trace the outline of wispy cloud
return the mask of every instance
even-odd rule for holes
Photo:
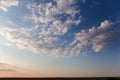
[[[15,67],[16,69],[16,67],[8,64],[6,63],[0,63],[0,73],[2,71],[3,73],[3,71],[7,72],[16,71]]]
[[[12,6],[18,6],[18,1],[16,0],[0,0],[0,9],[4,11],[7,11],[7,7],[8,8]]]
[[[7,63],[0,63],[0,77],[28,77],[29,75],[29,77],[33,75],[34,74],[30,74],[29,71],[24,69],[17,66],[12,65]]]

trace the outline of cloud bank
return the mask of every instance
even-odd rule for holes
[[[38,4],[34,2],[29,2],[26,7],[30,11],[31,15],[26,17],[30,20],[34,22],[34,26],[30,27],[4,27],[0,27],[0,34],[4,36],[8,40],[15,43],[20,48],[24,49],[28,49],[36,53],[49,53],[55,56],[68,56],[68,55],[72,56],[80,54],[83,54],[88,52],[89,47],[92,47],[91,51],[98,52],[100,52],[110,40],[111,38],[112,40],[113,35],[111,35],[112,30],[110,29],[114,27],[115,22],[111,22],[108,20],[104,20],[104,21],[99,24],[101,25],[94,27],[89,28],[91,29],[81,30],[73,35],[72,36],[73,39],[71,41],[67,38],[65,38],[72,27],[73,26],[78,26],[81,22],[81,16],[77,16],[80,15],[80,11],[77,9],[76,2],[73,0],[55,0],[52,2],[47,2],[42,4]]]

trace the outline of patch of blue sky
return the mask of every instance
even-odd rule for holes
[[[8,9],[8,10],[5,14],[8,16],[3,16],[9,18],[9,21],[13,22],[16,26],[13,27],[29,27],[33,26],[33,22],[30,20],[28,19],[30,18],[27,19],[28,16],[30,16],[31,13],[30,12],[25,6],[21,5],[18,6],[20,7],[10,7],[10,9]]]

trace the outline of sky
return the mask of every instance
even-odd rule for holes
[[[120,76],[120,19],[120,9],[119,0],[61,0],[0,0],[0,77],[115,77]]]

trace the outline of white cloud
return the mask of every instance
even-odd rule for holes
[[[49,33],[50,31],[51,33],[51,31],[55,33],[52,33],[56,35],[59,34],[57,35],[65,34],[68,30],[70,26],[74,24],[74,25],[78,25],[81,21],[81,17],[80,17],[77,19],[75,19],[75,15],[79,13],[79,11],[74,8],[76,7],[71,6],[75,4],[75,1],[71,0],[64,0],[66,1],[62,0],[54,0],[55,3],[56,1],[56,5],[53,5],[52,2],[47,3],[43,4],[41,4],[37,5],[36,3],[28,4],[27,6],[29,10],[30,8],[32,15],[31,17],[30,15],[30,19],[32,19],[36,24],[41,23],[41,27],[42,27],[44,23],[45,26],[43,27],[47,27]],[[65,18],[66,18],[64,22],[63,19]]]
[[[27,5],[28,10],[30,10],[31,14],[30,16],[27,16],[28,19],[34,21],[34,26],[30,27],[5,27],[1,26],[0,29],[0,34],[4,36],[8,40],[15,43],[20,48],[24,49],[28,49],[36,53],[49,53],[55,56],[62,55],[62,56],[71,55],[69,56],[77,55],[80,53],[86,53],[88,47],[92,45],[92,48],[94,52],[98,52],[102,50],[106,44],[108,39],[112,37],[110,36],[108,36],[109,31],[108,31],[114,23],[107,20],[101,22],[100,26],[96,27],[93,27],[87,30],[82,30],[74,35],[74,40],[70,42],[69,43],[69,39],[65,38],[66,39],[60,38],[66,35],[71,27],[71,26],[75,25],[79,25],[81,21],[81,16],[80,16],[76,18],[76,15],[81,13],[73,6],[76,2],[72,0],[55,0],[53,1],[57,4],[55,5],[54,6],[52,2],[50,2],[42,4],[36,4],[35,2],[29,3]],[[66,43],[68,44],[65,44]]]
[[[38,30],[32,27],[30,28],[12,28],[4,27],[0,27],[1,35],[2,35],[7,38],[7,40],[14,42],[18,45],[17,46],[24,49],[25,48],[31,50],[36,53],[40,52],[43,53],[47,53],[49,50],[50,49],[55,47],[54,43],[57,41],[57,37],[51,37],[48,35],[47,35],[43,32],[40,33],[40,35],[38,31],[38,33],[34,33]],[[38,35],[37,37],[34,36]]]
[[[101,30],[104,30],[110,27],[111,27],[112,23],[113,25],[112,21],[111,24],[109,21],[105,20],[103,23],[102,21],[99,27],[97,27]]]
[[[78,53],[82,52],[82,50],[84,50],[88,48],[88,47],[92,45],[93,50],[94,52],[98,52],[102,50],[106,44],[109,39],[111,39],[112,35],[111,36],[110,31],[106,31],[111,28],[113,24],[114,23],[107,20],[106,20],[102,22],[101,22],[100,26],[97,27],[99,28],[93,27],[87,30],[82,30],[78,33],[75,34],[75,38],[74,41],[69,45],[74,47],[72,48],[71,49],[71,54],[75,53],[79,54]]]
[[[92,42],[93,46],[93,50],[96,52],[102,51],[100,50],[103,49],[106,43],[104,40],[106,40],[107,36],[105,35],[101,35],[103,34],[96,36],[93,40]]]
[[[93,27],[87,30],[82,30],[78,33],[75,34],[74,39],[74,40],[65,47],[63,48],[64,45],[60,46],[62,45],[60,43],[56,44],[60,39],[58,36],[51,36],[51,33],[53,32],[53,34],[59,34],[54,32],[56,31],[53,31],[49,32],[45,29],[47,28],[42,28],[42,31],[40,28],[42,27],[37,26],[29,28],[22,27],[20,28],[1,27],[0,28],[0,34],[7,38],[7,40],[11,41],[16,43],[19,48],[28,49],[36,53],[50,53],[54,56],[58,56],[60,55],[64,56],[69,55],[71,56],[80,54],[85,53],[87,48],[92,45],[92,48],[94,52],[98,52],[102,50],[110,39],[112,38],[111,31],[108,32],[107,30],[111,28],[112,28],[113,22],[110,22],[106,20],[103,22],[101,22],[100,26],[97,27],[99,28]],[[60,24],[59,21],[57,21],[54,23],[55,25]],[[51,27],[55,28],[54,26]],[[103,27],[104,24],[104,29]]]
[[[0,0],[0,9],[4,11],[7,11],[7,7],[8,8],[12,6],[18,6],[18,1],[16,0]]]
[[[65,0],[67,1],[60,0],[54,1],[57,4],[55,5],[54,6],[52,2],[50,2],[42,4],[37,4],[34,2],[33,2],[29,4],[28,2],[27,8],[31,11],[31,15],[26,18],[30,19],[34,21],[34,26],[29,28],[25,27],[15,28],[17,27],[0,27],[0,34],[7,38],[7,40],[14,42],[20,48],[25,48],[30,50],[36,53],[50,53],[54,55],[56,54],[56,55],[60,54],[60,53],[63,49],[64,48],[60,47],[61,45],[62,44],[58,44],[60,39],[62,39],[58,37],[61,36],[62,36],[68,32],[69,28],[73,25],[78,25],[81,21],[81,16],[80,16],[77,18],[74,17],[80,12],[76,9],[76,8],[71,5],[74,5],[76,2],[72,0]]]

